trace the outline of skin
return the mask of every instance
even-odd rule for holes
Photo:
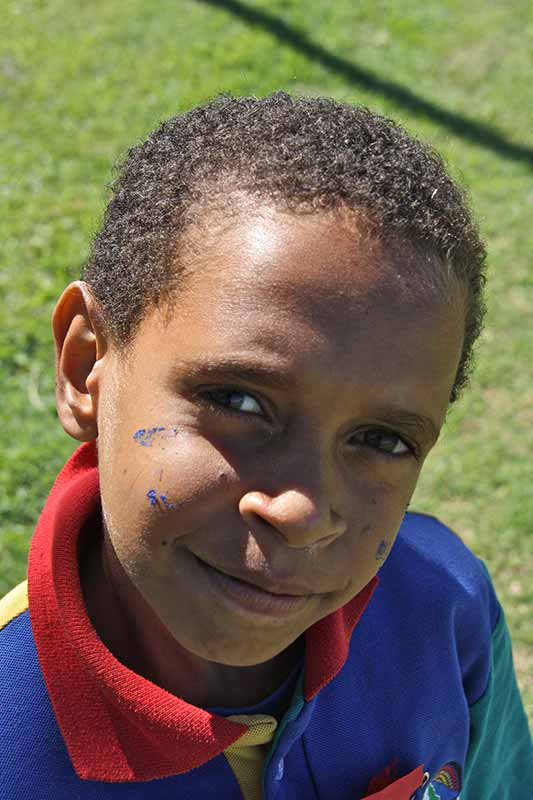
[[[424,462],[444,422],[461,351],[464,328],[464,297],[458,285],[435,288],[416,277],[429,268],[397,249],[392,254],[361,230],[355,219],[331,213],[297,216],[268,209],[202,233],[184,286],[170,309],[149,311],[137,334],[127,360],[97,326],[96,304],[87,286],[79,281],[67,287],[57,305],[53,321],[57,355],[57,405],[64,429],[78,441],[97,438],[105,537],[95,541],[81,564],[81,578],[89,614],[102,640],[121,662],[187,701],[204,706],[253,704],[275,689],[301,655],[303,631],[353,598],[377,572],[392,547]],[[241,608],[211,582],[208,569],[199,560],[225,573],[280,592],[304,596],[298,608],[290,614],[269,615]],[[239,373],[230,360],[270,372],[274,380]],[[413,415],[427,420],[421,427],[413,423]]]

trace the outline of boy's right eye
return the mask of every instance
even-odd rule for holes
[[[263,415],[263,410],[261,406],[254,396],[244,391],[233,389],[223,389],[217,390],[213,389],[203,393],[202,396],[215,411],[221,412],[240,413],[258,415]]]

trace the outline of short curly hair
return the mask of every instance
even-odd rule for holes
[[[467,302],[464,345],[450,401],[454,402],[471,373],[473,346],[481,330],[485,311],[483,295],[485,251],[464,190],[449,177],[441,156],[390,120],[365,109],[323,98],[294,97],[280,91],[264,98],[222,96],[164,122],[145,142],[131,149],[119,167],[111,198],[82,275],[96,297],[103,327],[117,347],[126,349],[147,312],[172,296],[179,285],[179,243],[188,227],[201,221],[214,197],[229,197],[228,186],[259,201],[297,213],[343,208],[359,212],[370,221],[381,241],[394,240],[431,255],[427,268],[455,275],[466,288]]]

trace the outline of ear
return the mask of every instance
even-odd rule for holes
[[[65,431],[74,438],[80,441],[90,441],[98,436],[97,414],[99,393],[102,380],[105,357],[108,350],[106,339],[98,322],[97,303],[87,284],[81,281],[77,281],[67,286],[56,305],[52,318],[52,325],[55,342],[56,356],[56,403],[58,415]]]

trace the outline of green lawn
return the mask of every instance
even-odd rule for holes
[[[56,421],[53,392],[53,355],[49,321],[54,302],[66,282],[77,277],[104,206],[111,165],[124,150],[164,119],[223,90],[261,95],[277,89],[328,96],[367,105],[392,116],[433,143],[446,155],[454,174],[468,185],[490,250],[489,316],[471,388],[451,414],[442,438],[428,465],[413,506],[441,517],[486,561],[506,610],[515,644],[515,658],[528,712],[533,721],[533,457],[533,268],[528,258],[532,249],[533,187],[533,147],[531,111],[533,107],[533,7],[525,0],[462,3],[457,0],[409,0],[399,3],[341,0],[320,5],[313,0],[254,0],[220,2],[111,0],[72,4],[62,0],[13,0],[2,8],[4,33],[0,45],[2,154],[0,235],[4,261],[0,273],[3,327],[0,342],[1,439],[3,455],[0,466],[0,595],[23,577],[29,537],[54,476],[74,447]]]

